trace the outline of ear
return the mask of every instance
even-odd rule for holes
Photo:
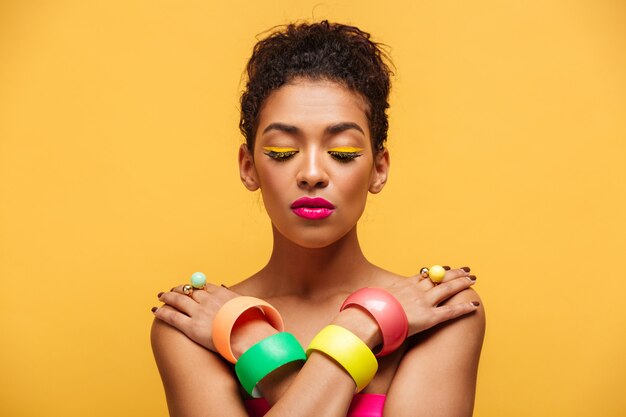
[[[380,192],[383,188],[386,183],[388,176],[390,164],[389,151],[384,147],[383,149],[376,152],[374,156],[374,164],[371,177],[369,190],[372,194],[376,194]]]
[[[247,189],[251,191],[255,191],[260,188],[260,186],[252,153],[249,151],[247,144],[242,144],[239,149],[238,160],[240,173],[240,177],[243,184]]]

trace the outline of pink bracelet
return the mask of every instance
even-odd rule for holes
[[[402,306],[397,299],[384,289],[380,288],[363,288],[353,293],[345,300],[340,309],[340,312],[351,306],[360,306],[369,312],[377,322],[383,337],[383,345],[380,351],[374,356],[381,357],[391,353],[401,346],[408,334],[408,322],[406,314]]]
[[[383,394],[355,394],[349,408],[347,416],[350,417],[378,417],[383,416],[384,405],[387,396]]]
[[[382,394],[355,394],[350,405],[347,415],[347,417],[379,417],[383,415],[383,411],[386,398],[386,395]],[[255,398],[251,399],[246,399],[244,403],[249,416],[252,417],[263,417],[271,408],[265,398]]]

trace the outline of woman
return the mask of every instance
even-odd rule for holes
[[[291,25],[258,42],[248,65],[248,83],[243,94],[240,127],[246,139],[239,152],[240,180],[249,191],[260,190],[273,227],[273,252],[265,268],[229,289],[209,284],[193,291],[183,285],[158,296],[164,306],[152,309],[156,317],[152,331],[152,344],[172,416],[238,416],[255,415],[280,416],[468,416],[472,414],[478,362],[484,331],[484,313],[477,294],[469,288],[475,281],[468,268],[447,270],[440,286],[423,275],[405,278],[368,263],[359,246],[356,224],[363,211],[368,193],[379,193],[386,183],[390,156],[384,145],[387,135],[387,115],[390,71],[380,47],[358,28],[325,22]],[[282,317],[285,331],[296,337],[296,350],[309,346],[306,360],[289,360],[264,374],[245,389],[254,394],[262,393],[263,399],[252,399],[243,392],[230,364],[222,356],[241,363],[255,345],[284,333],[270,307],[242,309],[232,318],[230,338],[221,335],[224,313],[244,295],[270,303]],[[397,316],[384,326],[375,312],[357,299],[369,290],[386,301]],[[364,354],[362,363],[353,366],[320,345],[324,336],[333,342],[346,336],[354,348],[345,360]],[[387,327],[403,323],[402,340],[392,347]],[[262,359],[251,364],[253,373],[263,366]],[[372,351],[379,354],[386,354],[372,361]],[[335,339],[324,332],[339,331]],[[342,307],[347,297],[356,302]]]

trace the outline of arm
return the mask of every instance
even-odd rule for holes
[[[195,343],[183,333],[163,321],[156,319],[152,328],[152,345],[155,357],[164,385],[170,415],[175,417],[198,416],[225,416],[242,417],[247,416],[238,388],[239,383],[220,356]],[[273,406],[267,416],[345,416],[353,396],[355,387],[351,378],[338,364],[315,351],[302,368],[290,368],[264,379],[261,388],[265,396]],[[334,323],[349,328],[373,347],[379,342],[377,326],[363,313],[354,309],[339,314]],[[262,318],[248,317],[248,322],[241,331],[248,337],[239,337],[233,348],[237,356],[240,347],[255,343],[254,339],[262,338],[261,334],[275,332]]]
[[[163,383],[170,416],[175,417],[208,416],[222,416],[243,417],[248,416],[246,412],[240,398],[238,381],[233,376],[226,362],[218,355],[195,343],[180,331],[161,320],[155,319],[152,326],[151,335],[152,348]]]
[[[482,305],[472,313],[440,324],[413,337],[411,346],[403,358],[391,384],[385,408],[385,415],[397,417],[407,416],[458,417],[470,417],[473,411],[478,365],[485,329],[485,313]],[[479,300],[478,295],[470,288],[448,299],[446,304]]]
[[[203,291],[193,294],[193,298],[170,292],[160,298],[166,305],[156,311],[155,316],[181,330],[170,329],[175,333],[158,331],[159,326],[155,324],[153,331],[153,346],[166,391],[170,409],[174,416],[209,415],[245,415],[236,387],[237,381],[214,353],[206,352],[214,359],[195,362],[195,356],[201,353],[187,346],[203,349],[189,339],[196,340],[208,349],[213,350],[210,333],[213,312],[230,297],[226,290],[211,285],[210,295]],[[292,368],[280,371],[262,381],[261,390],[273,406],[268,416],[288,415],[293,416],[344,416],[354,393],[354,382],[335,362],[321,354],[314,352],[302,369]],[[416,334],[437,324],[474,311],[476,307],[469,302],[454,303],[444,306],[438,305],[474,283],[462,276],[435,288],[429,281],[412,278],[400,281],[389,289],[408,310],[411,334]],[[381,341],[377,326],[369,315],[357,308],[349,308],[338,314],[333,323],[347,328],[367,343],[371,349]],[[264,321],[251,319],[241,330],[242,337],[231,345],[242,352],[264,337],[276,331]],[[221,404],[216,410],[216,399]]]

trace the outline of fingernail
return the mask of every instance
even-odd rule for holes
[[[228,289],[228,287],[224,284],[220,284],[223,288]]]
[[[477,301],[472,301],[472,304],[477,307],[478,306],[480,306],[480,303]]]
[[[449,266],[443,266],[444,270],[448,271],[449,270],[452,268]]]
[[[151,309],[152,313],[154,313],[159,309],[156,307],[152,307]]]
[[[175,288],[176,287],[172,287],[170,290],[170,292],[174,290]]]
[[[474,275],[469,275],[468,278],[472,281],[476,281],[477,277]]]
[[[470,272],[471,269],[469,267],[465,266],[460,268],[460,269],[464,270],[466,272]]]
[[[159,297],[160,299],[161,295],[163,295],[163,292],[159,292],[157,296],[158,299]]]

